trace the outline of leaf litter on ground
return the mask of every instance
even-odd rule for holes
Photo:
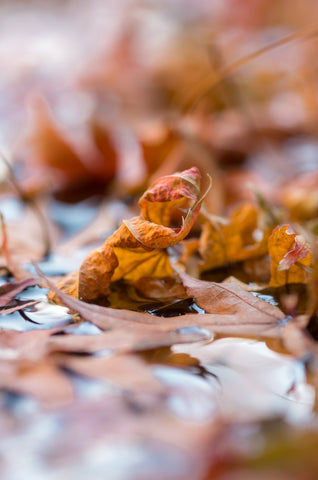
[[[277,259],[268,249],[267,238],[275,225],[262,223],[265,210],[246,185],[252,178],[268,202],[268,211],[278,208],[281,214],[277,229],[296,221],[315,237],[317,233],[316,174],[317,163],[310,155],[310,138],[316,123],[315,81],[311,71],[317,58],[310,50],[316,34],[312,29],[302,29],[267,43],[281,25],[294,28],[306,18],[311,22],[316,9],[296,6],[282,19],[279,6],[272,7],[267,1],[213,10],[197,2],[190,2],[186,13],[175,6],[140,8],[137,15],[126,15],[116,35],[92,55],[78,55],[79,51],[89,52],[91,23],[96,37],[105,38],[101,12],[113,7],[113,15],[105,14],[105,23],[122,16],[123,2],[110,6],[94,0],[88,9],[56,4],[57,18],[34,16],[32,32],[41,26],[41,49],[30,39],[22,42],[32,54],[16,55],[16,35],[22,35],[28,23],[22,11],[14,7],[11,22],[21,22],[0,58],[8,102],[4,102],[5,137],[11,125],[15,145],[18,126],[28,124],[21,106],[25,100],[36,115],[32,139],[18,147],[14,169],[30,198],[45,197],[40,209],[47,212],[46,198],[82,195],[90,190],[110,193],[110,202],[119,195],[130,211],[103,223],[69,242],[66,233],[51,231],[53,254],[61,250],[71,257],[72,249],[95,240],[101,243],[114,232],[121,219],[136,215],[135,199],[157,178],[195,167],[213,176],[213,187],[205,199],[210,213],[203,212],[192,225],[183,266],[172,270],[176,255],[182,264],[182,245],[167,251],[163,242],[147,255],[166,260],[151,282],[152,263],[148,269],[122,263],[122,250],[115,253],[123,268],[113,265],[104,286],[98,285],[106,307],[74,299],[43,278],[72,314],[62,326],[36,325],[24,319],[29,331],[15,331],[14,322],[0,331],[1,395],[0,427],[6,438],[0,444],[5,479],[21,476],[58,479],[88,478],[111,471],[116,479],[179,479],[254,478],[265,474],[244,461],[264,461],[262,449],[268,440],[265,428],[275,431],[282,426],[276,417],[299,407],[315,415],[312,397],[304,380],[304,364],[308,369],[308,379],[315,387],[316,349],[316,260],[313,245],[308,245],[313,258],[305,257],[307,245],[300,236],[288,236],[284,251]],[[43,234],[32,219],[24,215],[13,227],[8,220],[9,246],[16,267],[41,260],[46,249]],[[126,226],[143,253],[149,245],[143,229],[147,222],[156,223],[151,232],[170,232],[179,227],[185,236],[181,218],[187,212],[165,219],[166,206],[151,214],[147,197],[138,220],[128,220]],[[266,349],[260,339],[290,357],[278,355],[273,363],[257,355],[247,363],[246,375],[239,372],[250,349]],[[270,467],[270,478],[313,478],[310,467],[286,468]],[[261,285],[224,281],[226,270],[235,266],[251,279],[254,273]],[[282,310],[252,295],[253,287],[260,293],[265,286],[280,302]],[[208,269],[223,269],[221,281],[203,281],[194,276]],[[248,396],[256,400],[255,410],[265,410],[263,423],[248,415]],[[25,315],[42,307],[33,304],[3,305],[6,314],[20,307]],[[115,283],[120,279],[138,292],[129,302]],[[61,35],[64,47],[53,51],[52,25]],[[312,303],[299,315],[299,297],[304,290]],[[149,28],[159,29],[165,27],[159,43],[153,46]],[[198,197],[181,206],[174,198],[173,211],[180,207],[192,213]],[[279,359],[294,371],[287,383],[278,365]],[[207,28],[188,28],[192,11]],[[131,306],[142,298],[144,311],[124,309],[119,305]],[[211,340],[231,335],[253,337],[240,345],[240,339]],[[267,456],[285,457],[276,444]],[[155,123],[148,118],[160,117],[161,135],[156,135]],[[305,149],[292,159],[301,135]],[[302,81],[285,82],[295,70]],[[191,313],[181,306],[192,304],[201,313]],[[140,126],[145,115],[150,138]],[[268,393],[277,375],[280,387]],[[272,263],[272,288],[268,288],[271,259]],[[280,443],[288,447],[289,430]],[[33,81],[40,92],[35,103]],[[222,403],[234,415],[225,417]],[[9,31],[5,25],[7,6],[1,35]],[[19,451],[23,472],[15,459]],[[34,59],[27,66],[20,59]],[[84,22],[89,35],[82,36]],[[251,202],[245,210],[240,201]],[[304,282],[300,291],[294,281]],[[61,60],[57,75],[53,68]],[[2,255],[3,267],[10,267]],[[18,269],[11,270],[18,281]],[[53,257],[44,262],[48,269]],[[77,65],[75,70],[61,66]],[[37,411],[31,399],[38,401]],[[29,459],[23,463],[23,451]],[[23,269],[23,279],[30,273]],[[127,160],[121,155],[126,148]],[[269,26],[273,17],[275,28]]]

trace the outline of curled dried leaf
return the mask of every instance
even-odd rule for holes
[[[140,203],[142,215],[123,221],[119,229],[110,236],[102,246],[94,250],[85,258],[78,271],[68,276],[59,284],[59,288],[73,296],[88,301],[92,301],[108,295],[111,282],[123,279],[130,281],[136,281],[143,277],[164,278],[173,274],[169,256],[165,249],[176,244],[189,233],[199,213],[204,196],[200,197],[200,171],[194,167],[181,173],[161,178],[154,183],[141,198]],[[175,210],[188,201],[193,201],[182,221],[181,226],[176,227],[169,226]]]

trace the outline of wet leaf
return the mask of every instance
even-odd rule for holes
[[[37,301],[25,301],[27,302],[22,302],[21,304],[10,307],[6,307],[0,310],[0,315],[7,315],[23,309],[27,307],[30,307],[35,305],[39,302]]]
[[[15,331],[0,331],[0,370],[1,374],[0,389],[16,393],[33,397],[42,405],[49,408],[56,408],[71,402],[73,398],[73,388],[69,378],[57,367],[56,362],[52,360],[49,356],[50,351],[48,345],[49,337],[62,329],[58,328],[45,330],[33,330],[25,332]]]
[[[111,330],[107,330],[96,335],[83,335],[73,334],[65,332],[65,335],[58,335],[50,336],[46,343],[48,350],[52,352],[87,353],[95,353],[108,351],[110,353],[115,353],[137,352],[171,346],[175,344],[179,344],[197,342],[203,342],[211,340],[212,336],[208,331],[200,328],[192,329],[179,329],[164,331],[157,327],[146,324],[142,325],[126,322],[126,326],[114,326]],[[95,318],[93,314],[92,318],[93,324]]]
[[[38,361],[43,359],[47,353],[47,342],[50,336],[62,330],[59,327],[54,329],[38,330],[33,330],[24,332],[16,331],[6,331],[4,330],[0,331],[0,360],[22,361]]]
[[[271,276],[270,285],[276,287],[290,283],[303,283],[308,281],[308,268],[311,264],[311,255],[308,247],[303,237],[292,232],[289,225],[284,225],[282,226],[277,226],[273,231],[268,241],[268,246],[271,263]]]
[[[23,280],[19,282],[11,282],[0,286],[0,307],[3,307],[7,305],[10,301],[14,299],[14,297],[30,286],[34,286],[37,283],[35,279],[30,277],[30,278]]]
[[[284,314],[279,308],[264,301],[242,288],[238,282],[233,281],[220,283],[198,280],[182,272],[178,272],[180,277],[186,290],[188,295],[194,298],[196,303],[209,314],[214,314],[216,317],[220,315],[219,321],[220,331],[222,330],[222,324],[224,321],[224,330],[232,324],[236,324],[238,336],[250,328],[250,334],[256,334],[259,329],[259,335],[266,335],[266,328],[268,328],[268,334],[272,331],[277,333],[281,330],[282,322],[284,318]],[[235,335],[235,328],[231,330]],[[227,321],[223,317],[228,316]],[[215,330],[218,331],[217,325]]]
[[[104,330],[117,327],[127,328],[139,325],[146,330],[148,327],[150,332],[153,327],[166,332],[177,329],[181,330],[190,327],[200,327],[206,329],[212,333],[217,333],[238,336],[255,336],[269,338],[280,337],[284,327],[284,315],[279,308],[267,303],[241,288],[238,284],[219,284],[197,280],[179,271],[180,276],[189,295],[193,296],[199,305],[209,313],[201,314],[188,314],[166,318],[158,317],[147,313],[116,309],[89,304],[73,297],[58,289],[51,281],[46,278],[46,282],[63,304],[79,314],[82,318]]]
[[[152,395],[159,394],[164,394],[164,390],[153,376],[149,370],[145,367],[145,363],[142,359],[132,355],[120,355],[104,357],[100,356],[91,357],[87,358],[74,355],[60,355],[55,356],[58,364],[71,370],[78,374],[92,378],[100,379],[104,379],[123,389],[132,389],[142,391],[149,391]]]

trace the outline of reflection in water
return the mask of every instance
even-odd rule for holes
[[[26,314],[28,318],[32,321],[44,326],[45,325],[47,329],[51,327],[65,325],[71,322],[71,316],[67,307],[62,306],[49,304],[48,302],[41,302],[36,305],[36,308],[32,309],[34,311],[27,311]]]
[[[218,398],[220,393],[220,385],[215,377],[211,377],[211,381],[208,382],[204,379],[189,372],[181,370],[176,368],[164,366],[155,366],[153,370],[155,377],[159,379],[165,385],[170,388],[170,394],[168,398],[168,404],[173,413],[187,420],[202,422],[210,420],[217,411]]]
[[[304,364],[287,355],[282,355],[272,351],[262,342],[245,339],[226,338],[218,340],[207,345],[177,345],[171,348],[175,354],[186,353],[198,359],[202,367],[214,376],[205,376],[210,388],[210,393],[206,387],[205,393],[213,404],[226,420],[241,421],[250,421],[282,417],[291,423],[306,422],[310,421],[315,398],[314,388],[306,383],[306,374]],[[183,397],[188,395],[188,379],[184,376],[179,374],[178,378],[174,383],[169,367],[161,367],[159,379],[168,385],[173,385]],[[185,412],[183,407],[178,413],[183,417]],[[191,418],[192,412],[190,406],[188,414]],[[194,387],[192,391],[195,398],[196,392]],[[219,380],[216,384],[215,376]]]
[[[311,420],[314,400],[314,390],[306,383],[305,370],[303,364],[286,355],[278,354],[272,351],[262,342],[243,339],[228,338],[214,341],[208,344],[177,345],[169,349],[158,349],[156,354],[143,363],[139,374],[151,372],[164,387],[163,392],[153,398],[157,400],[149,406],[136,409],[132,401],[140,392],[134,389],[134,381],[124,389],[110,386],[106,376],[97,380],[72,377],[77,399],[68,407],[44,413],[33,401],[16,396],[4,397],[2,411],[6,412],[7,426],[7,433],[0,442],[0,453],[5,466],[4,480],[21,480],[25,478],[53,480],[85,479],[90,478],[116,480],[202,480],[199,469],[201,462],[198,452],[191,450],[196,442],[210,440],[211,425],[230,424],[233,420],[235,427],[227,441],[227,459],[234,443],[235,451],[245,458],[257,457],[262,454],[266,440],[265,432],[260,420],[276,420],[278,416],[294,424],[305,425]],[[222,440],[218,434],[213,438],[213,450]],[[97,333],[84,324],[84,332],[92,334]],[[275,422],[280,429],[283,422]]]

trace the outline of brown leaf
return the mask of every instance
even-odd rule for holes
[[[19,282],[11,282],[0,286],[0,307],[3,307],[7,305],[10,301],[14,299],[14,297],[30,286],[34,286],[37,283],[35,279],[30,277],[30,278],[23,280]]]
[[[54,328],[56,329],[38,330],[32,330],[24,332],[10,330],[12,331],[0,330],[0,360],[4,360],[7,359],[13,361],[31,361],[33,362],[41,360],[46,356],[48,350],[47,347],[47,341],[51,335],[61,330],[61,328]]]
[[[193,167],[188,170],[159,178],[149,187],[139,200],[139,205],[141,209],[141,215],[149,221],[166,226],[170,226],[171,214],[183,205],[178,203],[176,208],[175,202],[182,202],[184,204],[188,198],[193,201],[197,201],[200,195],[200,187],[201,175],[197,168]]]
[[[163,347],[168,347],[177,344],[208,341],[212,338],[208,331],[199,328],[191,330],[172,330],[162,331],[157,326],[147,325],[130,324],[127,321],[127,326],[113,327],[113,329],[102,332],[97,335],[80,335],[70,334],[50,336],[47,340],[46,346],[50,352],[94,353],[105,350],[118,353],[143,351]]]
[[[71,382],[63,372],[57,367],[56,363],[50,355],[49,340],[53,334],[61,331],[61,327],[45,330],[32,330],[25,332],[0,330],[0,388],[21,394],[31,396],[41,403],[44,407],[54,408],[61,407],[72,401],[73,397],[73,390]]]
[[[266,335],[266,325],[268,325],[268,331],[279,333],[282,320],[283,320],[285,315],[279,308],[264,301],[242,288],[238,283],[234,281],[221,283],[209,282],[196,279],[180,271],[179,275],[184,285],[189,296],[193,297],[198,305],[208,313],[216,316],[220,316],[219,320],[220,330],[217,328],[215,331],[222,331],[222,317],[228,316],[227,322],[223,320],[225,329],[229,326],[233,325],[232,331],[236,335],[248,330],[252,333],[257,335],[258,329],[260,335]]]
[[[45,330],[33,330],[25,332],[11,331],[0,331],[0,388],[21,394],[31,396],[40,402],[43,406],[51,408],[59,407],[68,403],[73,399],[73,391],[70,380],[66,376],[49,357],[48,340],[52,334],[58,332],[60,328]]]
[[[283,329],[284,314],[276,307],[257,298],[237,285],[230,285],[215,284],[211,282],[205,282],[194,279],[183,273],[179,273],[185,286],[188,290],[188,294],[198,298],[198,305],[209,309],[209,304],[213,313],[199,314],[187,314],[179,316],[166,318],[158,317],[145,313],[126,310],[119,310],[86,303],[74,298],[58,289],[51,281],[46,278],[46,282],[63,304],[72,310],[78,312],[82,318],[94,324],[103,330],[118,326],[125,328],[135,325],[152,326],[164,331],[170,331],[174,329],[181,329],[187,327],[202,327],[213,333],[228,334],[236,336],[261,336],[267,338],[280,336]],[[215,307],[209,296],[214,291],[216,300]]]

